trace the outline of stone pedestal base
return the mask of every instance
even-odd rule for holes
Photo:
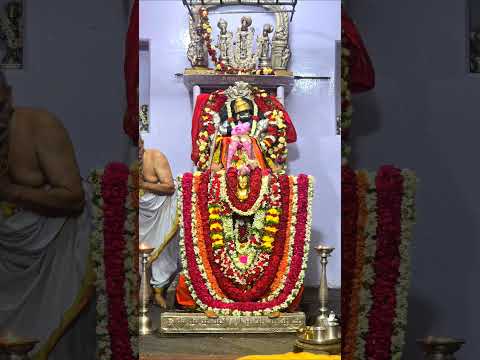
[[[204,334],[227,333],[241,333],[245,334],[264,333],[294,333],[301,327],[305,326],[305,314],[301,312],[291,313],[283,313],[279,318],[270,318],[267,316],[220,316],[217,318],[208,318],[204,313],[188,313],[166,312],[161,314],[159,332],[163,334]]]

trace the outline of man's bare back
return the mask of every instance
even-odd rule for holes
[[[140,179],[140,188],[146,191],[159,195],[170,195],[174,193],[175,189],[171,169],[168,161],[165,155],[158,150],[153,149],[145,150],[143,140],[140,138],[139,145],[139,156],[142,166],[142,175]],[[155,300],[158,305],[163,308],[166,308],[166,300],[164,294],[164,288],[154,288],[154,294]]]
[[[6,200],[25,208],[45,215],[58,216],[65,216],[80,212],[83,208],[84,200],[84,194],[81,179],[72,144],[67,132],[59,120],[47,111],[35,109],[21,108],[16,108],[9,122],[8,175],[0,175],[0,199]]]
[[[145,150],[143,148],[143,140],[140,143],[140,152],[143,153],[142,160],[142,179],[140,179],[140,187],[144,190],[160,195],[170,195],[174,193],[175,189],[171,169],[168,161],[165,155],[158,150],[153,149]]]

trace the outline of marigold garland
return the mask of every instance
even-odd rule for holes
[[[287,126],[285,122],[285,115],[279,103],[274,96],[267,94],[264,90],[253,87],[254,100],[260,112],[262,112],[268,121],[267,134],[262,140],[259,145],[263,152],[266,162],[270,167],[275,166],[279,168],[278,173],[286,173],[288,151],[287,144]],[[221,109],[225,104],[227,100],[224,90],[217,90],[210,95],[200,117],[202,122],[196,143],[197,143],[199,151],[198,161],[196,161],[196,165],[199,171],[205,171],[209,169],[210,161],[210,153],[211,147],[215,145],[214,140],[215,131],[217,124],[221,121],[219,113]]]
[[[282,196],[286,201],[282,201],[279,224],[288,224],[288,214],[295,211],[298,220],[295,225],[295,236],[291,244],[292,250],[287,252],[283,249],[286,243],[284,238],[289,231],[285,229],[278,230],[279,235],[273,244],[274,259],[251,289],[240,291],[225,278],[214,261],[212,245],[209,233],[210,229],[208,205],[209,172],[194,174],[185,174],[179,178],[181,197],[179,203],[179,210],[181,222],[181,250],[185,281],[192,297],[196,302],[200,309],[216,311],[223,314],[242,315],[262,314],[286,309],[299,292],[303,282],[308,254],[311,224],[311,203],[313,196],[313,178],[301,174],[297,179],[298,203],[294,204],[289,199],[291,182],[288,176],[279,176],[282,192]],[[289,272],[285,276],[285,281],[275,290],[273,299],[270,290],[275,278],[281,261],[285,253],[291,255]],[[228,299],[220,299],[219,294],[215,294],[214,286],[205,281],[206,275],[204,265],[209,262],[218,284]],[[208,258],[203,258],[198,248],[198,238],[204,239]],[[194,206],[200,210],[200,216],[193,222]]]

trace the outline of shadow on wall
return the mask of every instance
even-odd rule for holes
[[[382,117],[380,109],[378,105],[378,98],[374,90],[371,91],[366,93],[353,95],[352,101],[353,109],[353,116],[350,137],[350,143],[352,150],[350,157],[350,162],[354,169],[358,156],[358,152],[355,150],[360,137],[367,137],[381,131],[382,127]]]

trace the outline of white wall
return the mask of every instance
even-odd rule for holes
[[[39,1],[25,1],[25,70],[5,70],[6,77],[12,86],[15,103],[20,106],[28,106],[44,108],[56,114],[63,122],[69,132],[74,144],[82,174],[86,176],[90,169],[104,166],[110,161],[125,161],[128,141],[122,130],[123,114],[126,106],[123,73],[124,43],[127,26],[129,9],[128,1],[109,1],[99,2],[94,0],[74,1],[51,0],[47,2]]]
[[[183,72],[185,68],[190,67],[186,54],[189,39],[188,30],[188,12],[179,1],[144,1],[140,2],[140,38],[150,40],[151,72],[150,91],[151,133],[145,136],[145,146],[160,148],[170,160],[174,173],[178,174],[192,170],[190,137],[192,105],[190,96],[182,81],[174,78],[174,74]],[[314,175],[317,180],[314,208],[313,246],[322,241],[337,247],[331,261],[329,279],[333,286],[340,286],[340,139],[335,134],[335,91],[328,81],[309,81],[296,81],[295,87],[286,100],[286,106],[297,128],[298,142],[290,147],[290,169],[292,174],[305,173]],[[335,76],[335,41],[340,39],[340,1],[300,1],[291,26],[291,48],[293,55],[289,69],[298,75]],[[319,259],[312,250],[306,281],[307,285],[319,285]],[[229,28],[234,31],[238,26],[241,15],[212,15],[211,21],[215,34],[217,20],[221,16],[229,20]],[[257,34],[265,22],[275,23],[272,15],[252,14],[253,21]]]

